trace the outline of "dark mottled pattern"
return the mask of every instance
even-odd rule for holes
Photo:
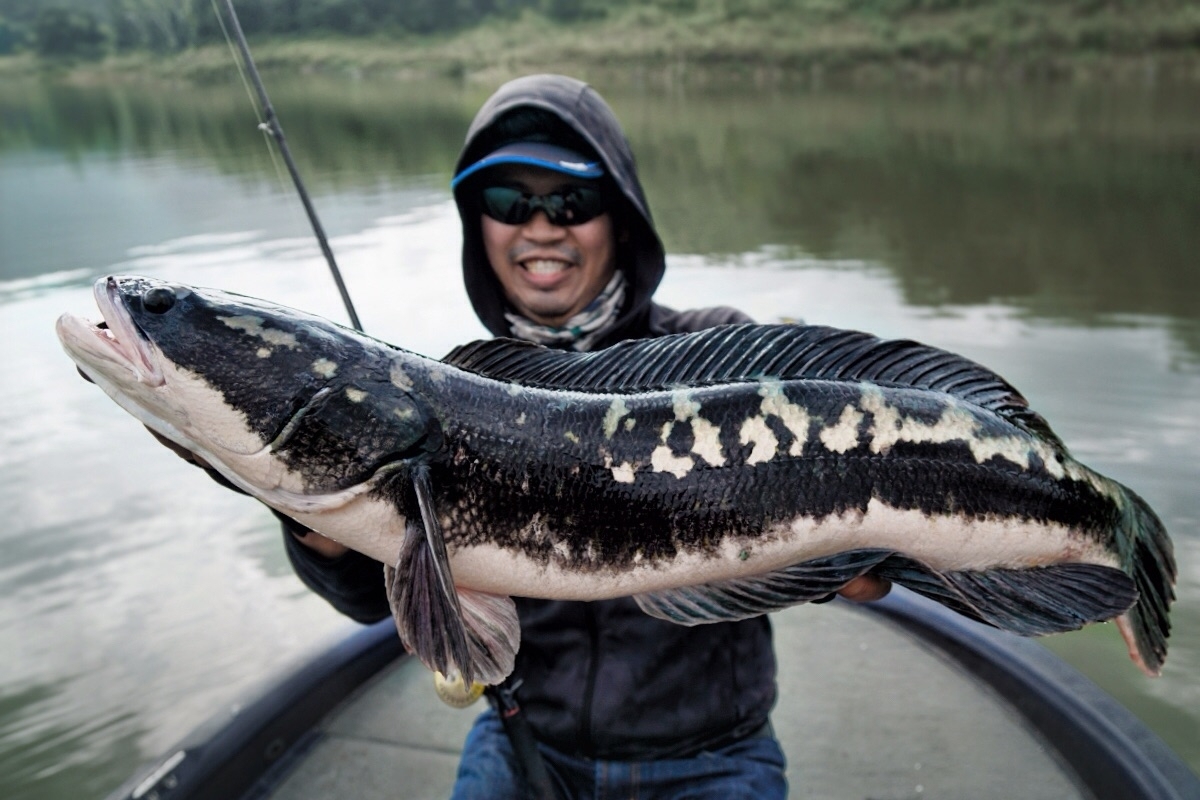
[[[630,432],[619,424],[612,440],[605,440],[601,427],[612,397],[575,395],[571,403],[554,407],[539,390],[481,410],[480,416],[456,414],[446,427],[454,458],[436,468],[434,478],[449,537],[460,544],[496,542],[545,561],[557,551],[574,567],[604,569],[628,564],[639,554],[642,559],[671,558],[680,551],[709,552],[731,535],[750,545],[774,526],[804,514],[815,518],[865,510],[872,497],[900,509],[918,509],[930,515],[957,513],[976,518],[1010,518],[1068,524],[1110,545],[1118,510],[1087,483],[1053,477],[1035,464],[1029,471],[998,456],[979,465],[965,443],[927,444],[899,443],[885,454],[873,454],[865,442],[871,414],[860,425],[860,446],[841,454],[828,451],[817,437],[824,421],[835,422],[845,405],[859,397],[859,389],[816,381],[787,387],[788,398],[807,407],[813,418],[801,457],[785,456],[795,437],[775,416],[767,419],[778,440],[778,457],[762,463],[746,464],[754,445],[740,443],[738,434],[745,417],[757,415],[762,402],[755,384],[711,388],[691,393],[702,402],[699,416],[718,426],[727,468],[715,469],[690,452],[695,438],[690,422],[676,420],[671,393],[624,399],[636,424]],[[651,452],[660,445],[663,425],[673,423],[667,442],[675,455],[693,455],[694,468],[682,479],[649,467]],[[906,413],[932,422],[941,415],[941,402],[926,397],[927,407],[912,406],[912,397],[897,396]],[[980,414],[982,430],[997,435],[1030,435],[1003,421]],[[475,396],[481,389],[474,381],[452,382],[442,402],[454,404],[453,393]],[[634,483],[617,482],[607,464],[637,463]],[[526,414],[523,426],[512,422],[521,413]],[[578,444],[564,437],[575,432]]]
[[[227,403],[244,414],[251,430],[268,445],[288,429],[288,435],[275,454],[305,479],[308,492],[327,493],[363,482],[382,465],[423,455],[440,447],[435,417],[418,396],[410,395],[392,384],[389,377],[394,348],[319,318],[242,296],[172,286],[177,300],[164,314],[145,309],[142,300],[144,292],[167,283],[128,277],[120,282],[121,293],[136,325],[176,364],[197,374],[222,395]],[[293,338],[295,345],[275,343],[230,325],[225,320],[250,316],[262,318],[264,330]],[[337,367],[331,376],[322,375],[313,365],[321,359]],[[354,402],[349,394],[361,391],[361,402]]]

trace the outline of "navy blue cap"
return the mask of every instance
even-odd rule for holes
[[[555,145],[539,142],[515,142],[501,147],[464,169],[453,178],[450,185],[453,191],[463,180],[482,170],[502,164],[523,164],[551,170],[576,177],[590,179],[602,177],[605,173],[602,165],[599,161],[588,158],[573,150]]]

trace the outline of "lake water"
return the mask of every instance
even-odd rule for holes
[[[1111,625],[1043,640],[1132,710],[1200,770],[1200,127],[1200,98],[1195,88],[1138,88],[665,93],[601,86],[626,124],[671,261],[659,298],[670,305],[732,304],[763,320],[798,319],[917,339],[968,355],[996,369],[1025,392],[1082,461],[1136,489],[1157,509],[1174,537],[1180,569],[1170,657],[1163,677],[1147,680],[1130,664]],[[255,502],[224,490],[156,444],[130,417],[77,375],[53,335],[54,319],[64,310],[95,317],[90,284],[109,271],[138,273],[257,295],[344,321],[344,313],[291,188],[265,146],[242,86],[87,88],[9,82],[0,87],[0,392],[0,598],[0,797],[71,798],[102,795],[221,706],[352,626],[300,586],[285,560],[273,518]],[[434,357],[482,333],[459,286],[459,226],[446,184],[469,118],[491,88],[271,79],[273,97],[368,332]]]

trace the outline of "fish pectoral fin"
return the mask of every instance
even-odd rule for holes
[[[393,617],[403,644],[427,666],[445,675],[459,674],[468,685],[475,681],[491,684],[498,683],[512,671],[519,642],[519,627],[514,602],[508,597],[457,589],[454,584],[444,540],[433,507],[428,471],[422,467],[413,471],[413,485],[421,512],[421,525],[411,520],[407,524],[404,540],[395,566],[385,566],[385,584]]]
[[[894,550],[865,548],[810,560],[757,576],[683,587],[634,596],[644,613],[682,625],[693,625],[745,619],[780,610],[793,605],[819,600],[840,589],[853,579],[866,573],[893,556]]]
[[[982,622],[1022,636],[1033,636],[1077,630],[1090,623],[1111,620],[1123,614],[1137,601],[1138,593],[1131,578],[1123,571],[1112,567],[1081,563],[1066,563],[1024,568],[995,568],[986,570],[938,572],[915,560],[898,555],[880,565],[877,574],[937,601],[958,612]]]

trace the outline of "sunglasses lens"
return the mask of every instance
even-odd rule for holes
[[[532,214],[532,209],[526,195],[519,190],[512,187],[494,186],[485,188],[482,193],[483,209],[486,214],[493,219],[506,224],[522,224],[528,220]]]
[[[513,187],[493,186],[482,189],[482,210],[491,218],[506,224],[514,225],[525,224],[537,209],[545,212],[550,222],[558,227],[582,224],[604,213],[606,209],[603,195],[599,190],[587,187],[573,187],[545,195],[529,195]]]
[[[605,205],[601,191],[586,187],[574,187],[563,193],[548,196],[546,200],[554,199],[560,201],[558,211],[559,221],[554,220],[555,215],[547,208],[547,213],[556,224],[563,225],[572,225],[585,223],[605,212]]]

